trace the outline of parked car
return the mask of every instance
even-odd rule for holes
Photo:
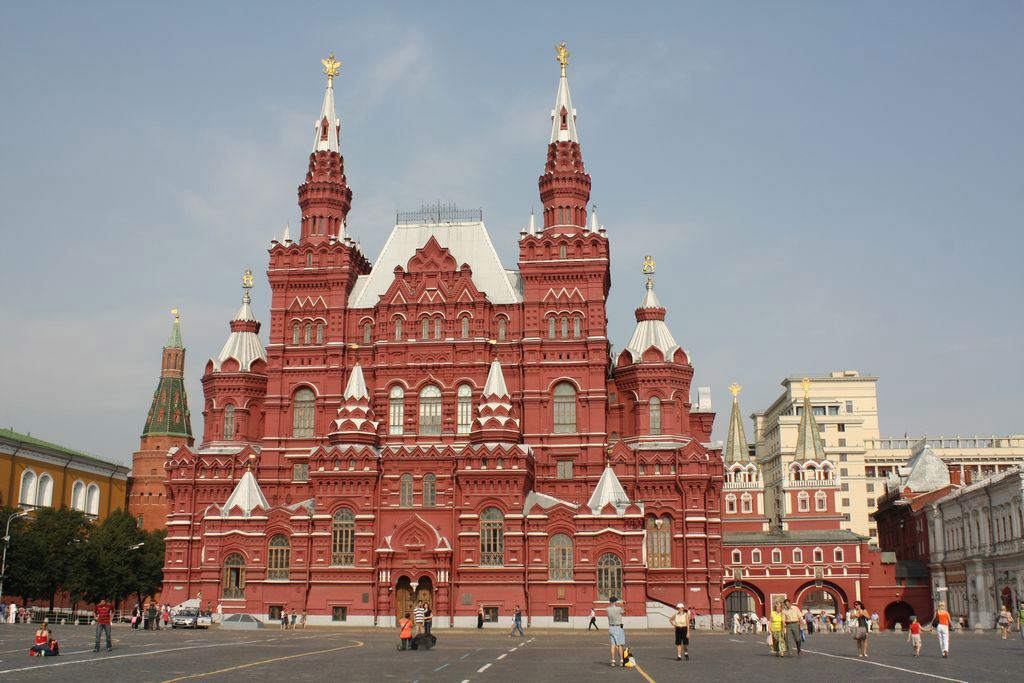
[[[195,609],[186,608],[178,611],[172,619],[172,628],[209,628],[211,621],[210,615],[201,612]]]

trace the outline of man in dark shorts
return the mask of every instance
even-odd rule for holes
[[[691,615],[682,602],[676,605],[677,610],[669,619],[674,628],[675,634],[675,642],[677,649],[677,661],[684,659],[689,660],[688,648],[689,640],[689,632]]]

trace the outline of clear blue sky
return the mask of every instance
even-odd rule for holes
[[[570,79],[585,160],[614,255],[609,331],[617,349],[627,341],[644,284],[638,268],[646,250],[658,257],[657,287],[674,334],[695,360],[694,385],[711,385],[719,413],[717,434],[725,434],[729,382],[740,382],[745,414],[774,400],[784,376],[852,368],[878,375],[882,433],[1022,433],[1023,344],[1024,90],[1024,3],[991,2],[600,3],[410,3],[379,10],[374,3],[3,3],[0,7],[0,222],[4,244],[0,254],[0,424],[123,461],[135,449],[158,375],[160,350],[170,328],[169,307],[181,308],[194,429],[201,434],[201,368],[223,343],[246,266],[258,273],[253,308],[267,320],[266,247],[287,221],[297,222],[296,186],[302,181],[324,86],[318,60],[331,50],[345,63],[336,87],[346,168],[354,196],[349,226],[372,259],[392,226],[393,212],[438,199],[482,209],[505,265],[514,266],[518,232],[535,206],[558,75],[552,46],[564,39],[571,49]]]

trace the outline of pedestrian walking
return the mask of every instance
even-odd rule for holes
[[[155,603],[150,603],[147,612],[149,628],[154,630],[158,629],[157,610]]]
[[[216,608],[216,621],[219,625],[223,620],[223,605],[219,602]]]
[[[100,644],[101,634],[105,633],[106,643],[106,652],[112,651],[111,636],[111,627],[112,607],[102,597],[99,603],[94,610],[96,624],[94,652],[99,652]]]
[[[951,619],[949,612],[947,611],[945,602],[940,602],[938,606],[937,612],[933,620],[933,624],[936,628],[940,648],[943,658],[947,658],[949,650],[949,639]]]
[[[688,661],[689,657],[688,651],[690,615],[683,602],[676,605],[676,612],[669,619],[674,628],[675,640],[677,654],[676,658],[678,662],[684,658]]]
[[[1001,608],[997,619],[997,623],[1003,640],[1007,640],[1008,636],[1011,615],[1005,604],[1001,606]]]
[[[307,611],[304,609],[302,613],[301,612],[300,625],[302,630],[305,630],[307,621]]]
[[[7,623],[16,623],[17,613],[17,608],[16,604],[12,601],[8,607],[8,614]],[[1024,607],[1024,603],[1022,603],[1022,607]]]
[[[518,603],[513,610],[513,620],[512,627],[508,636],[511,637],[518,630],[521,637],[526,637],[522,627],[522,613]]]
[[[912,643],[912,648],[914,653],[914,657],[919,657],[922,644],[921,643],[921,628],[916,616],[911,616],[908,631],[908,642]]]
[[[398,625],[400,629],[400,644],[399,649],[404,651],[405,650],[411,649],[411,643],[413,635],[413,623],[410,617],[410,613],[406,612],[403,618],[399,620]]]
[[[616,667],[618,658],[619,663],[624,664],[623,654],[626,643],[623,625],[624,608],[615,595],[609,598],[609,605],[606,611],[608,622],[608,631],[610,640],[611,666]]]
[[[784,635],[785,624],[782,605],[781,601],[777,601],[773,604],[770,616],[770,630],[769,643],[775,655],[781,657],[785,655],[785,633]]]
[[[801,633],[801,625],[803,620],[803,616],[798,607],[792,603],[789,599],[785,599],[783,603],[783,616],[785,627],[785,635],[787,648],[792,650],[789,645],[790,638],[793,641],[797,656],[801,655],[802,640]]]
[[[281,630],[287,630],[288,624],[288,616],[287,609],[282,607],[280,615],[280,626]]]
[[[413,614],[414,614],[415,630],[417,636],[423,633],[424,615],[424,606],[423,601],[418,601]]]
[[[590,611],[590,620],[588,626],[588,633],[593,626],[593,630],[599,630],[599,627],[597,626],[596,613],[595,609],[593,607]]]
[[[482,606],[479,606],[478,610],[477,621],[477,626],[478,630],[483,628],[485,615],[484,614],[484,610]]]
[[[806,634],[809,638],[815,631],[814,616],[809,609],[805,609],[804,614],[804,618]]]
[[[296,611],[293,607],[290,611],[290,627],[292,630],[296,630],[297,619],[297,615]]]
[[[858,657],[868,658],[867,648],[870,618],[870,614],[866,609],[861,601],[855,601],[853,610],[851,612],[851,620],[850,624],[854,634],[854,638],[858,646]]]
[[[169,627],[170,615],[170,610],[169,606],[165,604],[163,607],[161,616],[162,618],[163,626],[165,629]]]
[[[428,636],[431,635],[432,619],[432,611],[429,603],[424,603],[424,619],[423,624],[424,634]]]
[[[769,629],[768,628],[768,619],[765,615],[760,618],[760,625],[762,633],[768,633]]]
[[[1019,634],[1021,639],[1024,640],[1024,601],[1021,601],[1018,608],[1017,617],[1017,622]]]

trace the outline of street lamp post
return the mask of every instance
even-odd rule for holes
[[[14,519],[26,516],[29,512],[25,510],[20,510],[10,515],[7,521],[6,526],[5,533],[3,538],[4,544],[2,559],[2,563],[0,563],[0,599],[2,599],[3,591],[3,584],[6,572],[6,557],[10,539],[10,527],[11,523]]]

